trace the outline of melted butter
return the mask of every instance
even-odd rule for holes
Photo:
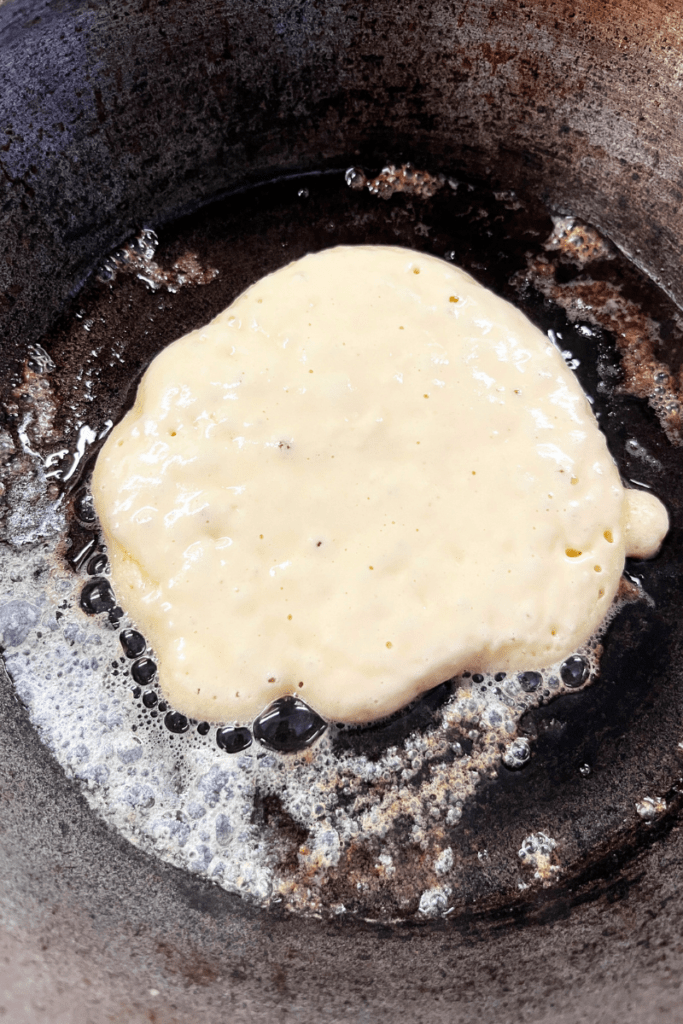
[[[407,249],[368,246],[336,248],[305,257],[258,282],[208,325],[170,345],[152,362],[141,383],[134,408],[111,433],[97,462],[92,491],[109,549],[116,596],[156,649],[163,689],[176,708],[196,718],[248,722],[276,697],[295,692],[328,719],[359,723],[393,712],[420,693],[463,670],[525,670],[545,667],[568,656],[598,628],[615,594],[626,553],[655,552],[669,524],[662,505],[645,492],[625,492],[585,395],[555,347],[519,311],[449,264]]]

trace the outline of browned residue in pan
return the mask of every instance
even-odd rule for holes
[[[375,177],[369,179],[360,168],[350,168],[346,173],[346,182],[353,189],[360,190],[367,188],[372,194],[384,199],[389,199],[395,193],[401,193],[413,194],[422,198],[430,198],[446,184],[446,178],[443,174],[433,175],[428,172],[415,169],[411,164],[407,163],[398,168],[392,164],[387,166]]]
[[[189,252],[176,259],[170,270],[164,270],[154,258],[158,242],[155,232],[145,228],[133,239],[107,258],[100,270],[98,276],[102,281],[113,281],[119,273],[129,274],[144,282],[150,290],[155,291],[163,288],[170,292],[176,292],[184,285],[207,285],[216,278],[219,272],[216,268],[202,268],[196,254]]]
[[[658,418],[670,442],[677,446],[683,444],[683,422],[681,411],[683,400],[683,370],[674,373],[660,355],[662,343],[659,324],[648,316],[632,301],[624,295],[619,284],[584,273],[566,283],[559,283],[557,277],[558,263],[551,257],[540,256],[529,260],[526,271],[517,276],[516,284],[531,285],[565,310],[571,320],[593,323],[613,333],[621,359],[623,378],[619,387],[624,393],[647,400]],[[610,245],[601,238],[596,230],[566,219],[555,218],[555,227],[545,247],[549,252],[556,251],[583,269],[587,263],[611,258]]]
[[[581,266],[598,259],[613,259],[613,253],[610,246],[600,235],[595,228],[581,223],[570,217],[553,217],[554,228],[544,246],[548,251],[556,250],[566,256],[573,262]]]
[[[4,408],[14,428],[25,433],[32,446],[38,448],[45,442],[53,442],[60,439],[55,427],[55,420],[58,410],[58,405],[48,373],[55,367],[47,353],[38,345],[31,345],[29,349],[29,356],[22,367],[22,379],[12,391],[10,400]]]

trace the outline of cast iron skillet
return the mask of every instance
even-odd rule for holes
[[[196,2],[50,3],[9,0],[0,9],[3,126],[0,288],[5,396],[27,343],[38,340],[101,257],[144,224],[162,224],[235,187],[287,173],[405,159],[535,195],[552,210],[592,221],[679,303],[681,251],[679,101],[673,68],[683,43],[661,4],[448,3],[393,5]],[[675,1019],[675,994],[667,979],[680,963],[680,906],[675,881],[683,853],[677,831],[680,719],[679,614],[655,617],[646,661],[616,666],[629,685],[614,695],[587,691],[564,732],[542,727],[559,714],[556,706],[536,717],[542,737],[534,773],[483,789],[467,823],[474,844],[485,831],[491,842],[548,804],[570,824],[594,800],[573,768],[587,759],[603,769],[603,785],[623,795],[625,815],[644,780],[667,797],[667,809],[654,824],[626,820],[617,845],[588,848],[565,880],[503,904],[474,899],[455,920],[387,929],[276,918],[251,910],[238,899],[139,854],[96,820],[43,748],[4,678],[1,717],[0,835],[8,982],[0,1000],[12,1021],[103,1020],[388,1020],[398,1012],[422,1020],[594,1020],[598,1001],[604,1019],[647,1020],[655,995],[660,1019]],[[673,600],[679,592],[676,525],[658,577],[662,595]],[[676,474],[678,451],[661,448],[668,472]]]

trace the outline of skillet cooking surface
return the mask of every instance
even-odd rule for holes
[[[575,0],[494,0],[375,3],[371,10],[346,4],[263,0],[245,7],[230,0],[116,0],[8,0],[0,6],[4,119],[0,163],[3,202],[0,307],[3,325],[1,394],[7,400],[13,359],[41,336],[99,258],[149,220],[154,224],[238,184],[295,170],[423,156],[420,166],[451,168],[545,197],[553,212],[571,213],[599,226],[680,301],[683,212],[680,193],[680,23],[664,0]],[[622,830],[547,888],[532,886],[517,903],[493,898],[493,913],[477,912],[484,899],[461,913],[415,926],[351,928],[348,914],[335,924],[251,912],[245,901],[140,852],[101,822],[38,739],[7,678],[0,680],[0,853],[5,871],[0,897],[5,988],[0,1000],[14,1024],[122,1020],[135,1024],[234,1021],[387,1024],[397,1016],[434,1023],[524,1020],[545,1024],[677,1020],[680,1014],[682,842],[673,800],[651,825],[633,813],[632,795],[661,794],[670,777],[678,735],[680,654],[672,546],[647,571],[662,574],[658,613],[667,642],[647,652],[660,666],[643,688],[626,672],[610,701],[606,678],[583,694],[555,702],[542,715],[573,727],[540,730],[533,759],[521,773],[480,786],[475,825],[497,833],[486,800],[529,809],[522,833],[540,825],[526,792],[538,795],[537,811],[555,807],[566,838],[574,835],[569,816],[593,806],[594,833],[603,834],[596,808],[606,785],[615,795],[605,810]],[[636,425],[666,469],[667,494],[681,461],[665,447],[647,411],[639,410]],[[658,298],[639,296],[642,309],[662,312],[664,346],[677,362],[676,320]],[[587,750],[581,721],[563,710],[603,699]],[[594,756],[593,775],[585,779],[556,750],[573,744],[579,758]],[[632,467],[623,450],[612,447],[627,477]],[[200,287],[184,299],[202,304]],[[480,861],[484,881],[492,868]]]
[[[466,792],[438,793],[442,808],[433,821],[441,842],[436,850],[405,811],[389,819],[389,834],[366,825],[339,862],[323,860],[314,873],[305,858],[315,839],[305,813],[294,814],[273,790],[256,787],[242,825],[271,847],[288,908],[385,920],[455,915],[475,906],[518,915],[539,884],[570,892],[613,856],[627,859],[654,825],[661,828],[677,810],[681,747],[680,696],[676,668],[682,616],[677,584],[681,557],[677,524],[682,487],[676,453],[648,402],[628,394],[612,332],[639,315],[638,326],[659,339],[675,372],[681,338],[670,302],[592,231],[571,235],[537,203],[509,192],[492,193],[481,183],[439,179],[431,197],[398,193],[386,201],[345,187],[341,172],[288,178],[235,194],[160,229],[158,246],[149,232],[107,260],[31,356],[8,412],[16,452],[22,451],[21,427],[46,464],[53,498],[59,488],[68,504],[69,537],[63,560],[85,585],[99,541],[90,524],[73,514],[73,500],[80,507],[100,435],[130,406],[141,371],[164,344],[210,319],[256,278],[308,252],[336,244],[366,242],[403,245],[448,258],[521,308],[565,350],[593,403],[625,481],[651,487],[668,505],[672,519],[671,535],[655,561],[628,564],[627,575],[644,596],[624,605],[605,636],[599,679],[579,693],[551,694],[523,716],[519,732],[533,756],[515,771],[484,750],[476,715],[459,719],[447,753],[430,746],[441,712],[471,680],[447,683],[392,719],[361,729],[330,729],[325,741],[332,761],[336,805],[352,818],[382,805],[382,786],[370,776],[352,785],[340,769],[351,756],[379,765],[391,747],[421,761],[411,780],[413,797],[437,800],[432,783],[442,766],[464,755],[469,773],[480,772]],[[182,810],[175,814],[182,824],[151,849],[273,907],[284,902],[282,894],[224,879],[215,856],[234,822],[219,814],[194,863],[173,847],[185,847],[192,817]],[[14,606],[4,614],[8,664],[50,747],[59,751],[69,734],[54,705],[47,713],[25,682],[35,667],[18,650],[32,641],[16,629]],[[121,828],[121,813],[110,813],[106,764],[74,756],[57,755],[89,787],[91,802]],[[174,747],[155,704],[142,705],[138,688],[140,736],[153,735],[156,755],[172,763]],[[26,487],[25,454],[7,460],[7,529],[11,536]],[[154,799],[145,767],[126,792],[127,805],[146,820]],[[121,656],[105,696],[131,702],[130,662]],[[673,399],[665,406],[653,395],[653,403],[674,440],[678,425]],[[85,634],[61,623],[67,643],[82,655],[91,653]],[[119,748],[112,756],[120,772],[136,775],[134,755]],[[123,830],[136,844],[146,826],[137,819]],[[593,288],[594,306],[575,302],[584,287]],[[435,872],[433,863],[444,849],[446,868]],[[77,602],[66,591],[63,613]],[[287,757],[280,776],[287,788]],[[49,428],[39,426],[49,407]],[[113,629],[103,614],[101,628]]]

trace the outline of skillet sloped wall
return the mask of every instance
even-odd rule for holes
[[[494,0],[391,4],[138,0],[6,0],[0,7],[0,307],[4,368],[24,342],[36,339],[100,256],[144,223],[152,225],[240,183],[288,170],[412,158],[535,190],[557,208],[596,222],[681,298],[681,43],[676,5],[661,2],[561,3]],[[683,931],[677,880],[683,867],[683,849],[676,833],[630,866],[615,883],[591,891],[568,918],[543,895],[524,920],[501,923],[472,919],[420,930],[333,929],[321,923],[266,919],[220,891],[147,858],[107,831],[43,749],[3,674],[0,692],[0,1005],[11,1024],[99,1024],[107,1020],[172,1024],[223,1021],[384,1024],[400,1016],[425,1022],[518,1021],[557,1023],[677,1020]]]
[[[284,171],[407,158],[490,177],[511,188],[521,184],[540,193],[560,212],[572,212],[596,223],[679,296],[683,291],[675,273],[683,234],[678,49],[681,31],[674,11],[658,0],[634,6],[624,0],[609,3],[500,0],[392,4],[207,0],[190,4],[174,0],[7,0],[0,8],[0,93],[2,97],[0,313],[6,343],[39,336],[66,295],[81,282],[97,258],[143,224],[153,224],[246,181]]]

